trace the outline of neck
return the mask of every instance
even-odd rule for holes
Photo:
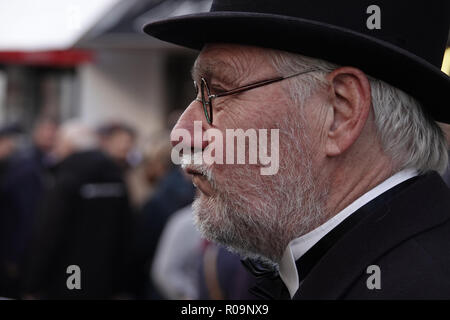
[[[372,189],[387,179],[395,173],[390,159],[379,150],[365,150],[368,152],[362,152],[363,156],[356,159],[350,162],[344,160],[339,163],[332,169],[334,174],[330,175],[329,186],[330,191],[326,207],[326,212],[324,222],[331,218],[364,194]]]

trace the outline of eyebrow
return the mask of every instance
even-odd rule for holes
[[[220,81],[220,82],[231,86],[236,84],[238,77],[233,70],[231,66],[227,63],[223,61],[212,61],[209,60],[205,61],[196,61],[193,66],[191,70],[191,75],[193,80],[198,80],[203,77],[210,81],[213,79]]]

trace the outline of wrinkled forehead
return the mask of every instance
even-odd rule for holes
[[[258,70],[262,66],[268,65],[268,49],[257,47],[232,44],[207,44],[202,50],[196,60],[192,69],[192,76],[195,81],[204,76],[206,79],[217,78],[227,84],[234,84],[239,80]]]

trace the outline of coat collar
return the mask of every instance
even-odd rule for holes
[[[340,237],[312,268],[310,272],[301,285],[294,299],[339,299],[349,287],[377,258],[403,241],[418,234],[441,224],[450,219],[450,191],[437,173],[432,172],[425,175],[418,177],[411,183],[406,182],[398,186],[397,192],[389,191],[363,207],[355,213],[362,217],[354,227]]]
[[[385,192],[404,182],[418,175],[418,171],[414,169],[405,169],[391,176],[355,200],[349,205],[320,226],[309,232],[291,241],[287,247],[279,266],[280,276],[288,288],[291,296],[294,296],[299,287],[299,283],[311,269],[314,265],[335,242],[363,217],[364,213],[354,214],[362,207],[378,197],[384,201],[388,200],[384,198],[397,192],[395,189],[389,193]],[[312,250],[311,249],[324,237],[328,238],[318,246]],[[296,259],[301,261],[300,269],[296,267]],[[376,203],[369,206],[372,210]],[[398,190],[408,184],[404,184]],[[303,254],[307,256],[302,258]]]

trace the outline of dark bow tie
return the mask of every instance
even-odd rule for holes
[[[290,299],[290,295],[285,285],[280,277],[278,272],[271,267],[268,266],[250,259],[246,259],[241,261],[244,266],[252,275],[256,277],[257,281],[257,285],[249,289],[250,293],[261,299],[268,300],[283,300]]]

